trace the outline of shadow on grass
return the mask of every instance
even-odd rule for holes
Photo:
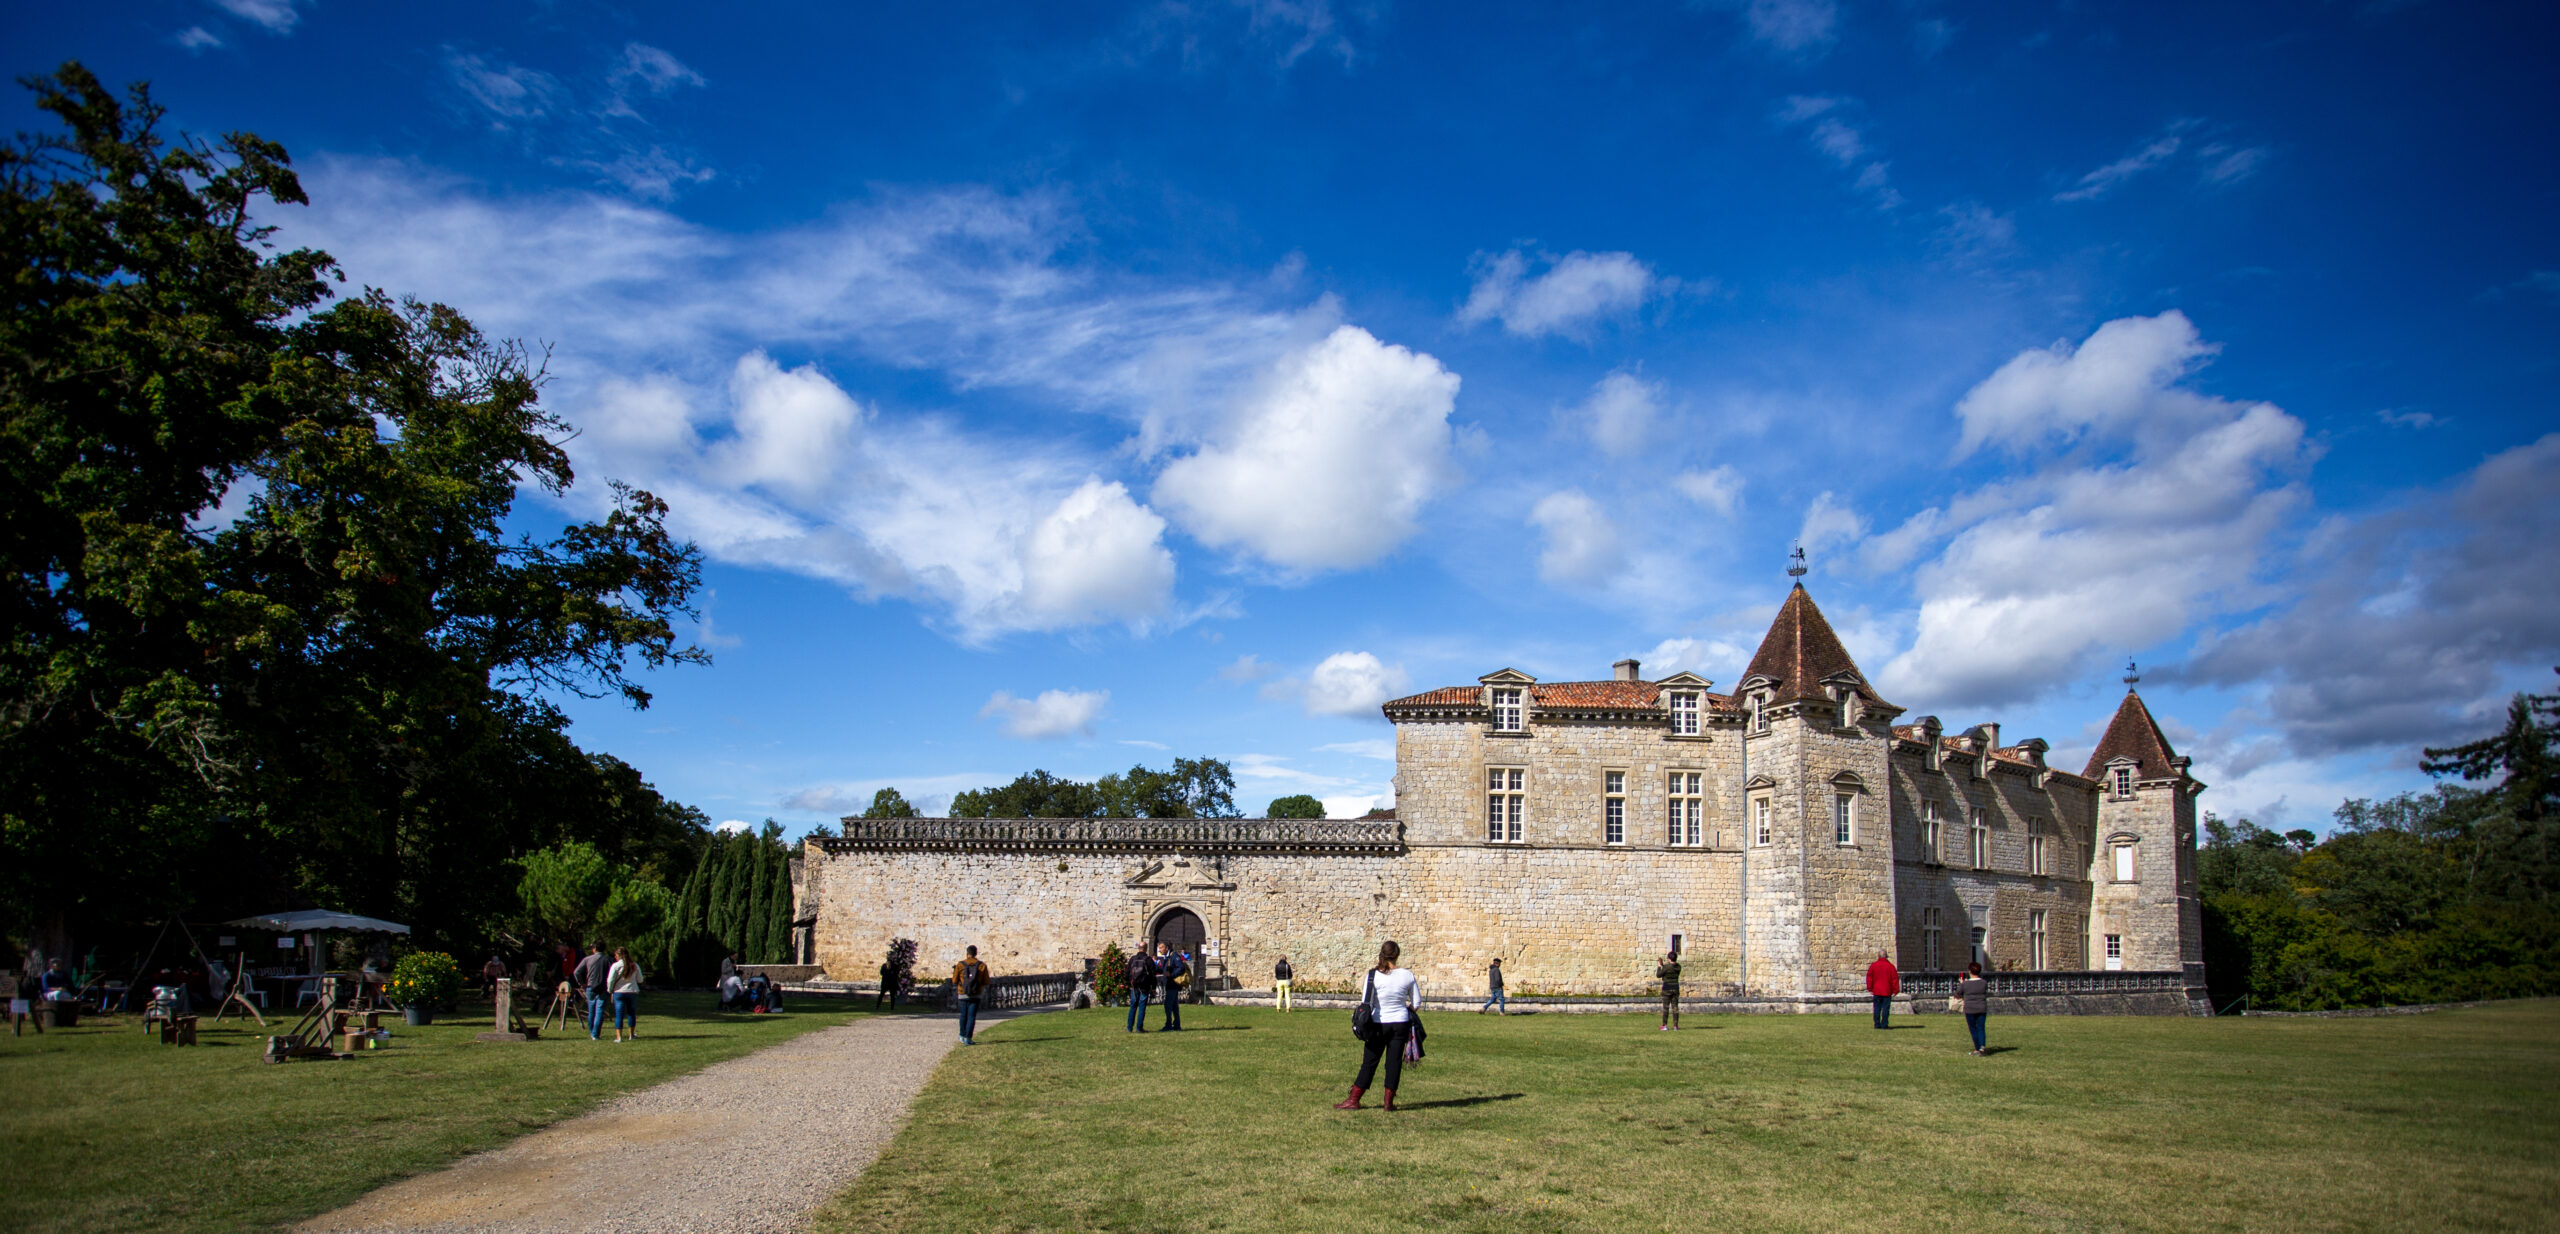
[[[988,1045],[1024,1044],[1034,1042],[1068,1040],[1067,1036],[1060,1035],[1050,1036],[997,1038],[979,1044]]]
[[[2000,1045],[1986,1046],[1982,1052],[1984,1056],[1988,1056],[2017,1051],[2019,1047]]]
[[[1215,1026],[1186,1027],[1169,1030],[1156,1030],[1159,1031],[1206,1032],[1235,1031],[1252,1031],[1253,1026],[1247,1025],[1219,1025]]]
[[[1508,1093],[1506,1094],[1477,1096],[1429,1101],[1402,1102],[1397,1107],[1398,1111],[1440,1108],[1451,1108],[1468,1107],[1523,1098],[1524,1093]]]

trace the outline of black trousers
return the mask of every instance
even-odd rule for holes
[[[1411,1021],[1377,1025],[1373,1037],[1364,1044],[1362,1063],[1354,1086],[1365,1090],[1371,1086],[1382,1054],[1386,1057],[1385,1089],[1392,1090],[1398,1088],[1406,1043],[1410,1032]]]

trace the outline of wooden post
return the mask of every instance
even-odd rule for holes
[[[478,1034],[476,1039],[485,1042],[522,1042],[529,1039],[527,1034],[512,1029],[512,980],[507,978],[498,978],[493,982],[494,1005],[494,1030]]]

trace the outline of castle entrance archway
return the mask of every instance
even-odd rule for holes
[[[1201,957],[1206,935],[1204,923],[1197,914],[1186,908],[1175,907],[1169,910],[1156,919],[1150,944],[1162,942],[1174,953],[1189,952],[1196,965]]]

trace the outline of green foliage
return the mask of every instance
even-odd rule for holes
[[[523,872],[518,884],[518,896],[529,919],[543,936],[576,945],[591,939],[600,916],[622,880],[613,866],[594,846],[583,841],[571,841],[526,855],[517,862]]]
[[[1126,973],[1128,958],[1118,947],[1116,941],[1107,942],[1098,960],[1094,983],[1097,1005],[1106,1006],[1124,1003],[1130,993]]]
[[[0,929],[61,922],[77,934],[172,912],[214,917],[298,900],[408,922],[422,943],[475,944],[514,917],[515,897],[490,866],[574,838],[635,869],[675,869],[702,820],[649,791],[632,770],[578,750],[552,697],[616,695],[644,707],[633,670],[706,660],[674,634],[698,580],[698,554],[666,533],[663,501],[616,486],[608,515],[543,538],[506,534],[522,487],[563,494],[575,480],[560,443],[572,430],[538,406],[539,368],[521,347],[486,339],[456,311],[368,290],[331,305],[332,260],[315,251],[272,252],[261,220],[305,199],[282,147],[242,133],[211,143],[159,134],[160,110],[140,88],[121,101],[77,63],[28,84],[60,129],[0,147],[0,245],[14,274],[0,323],[0,556]]]
[[[1321,819],[1326,817],[1324,803],[1312,795],[1298,794],[1273,799],[1266,810],[1266,817],[1296,819]]]
[[[892,819],[917,817],[917,810],[893,787],[885,787],[876,791],[872,802],[859,816],[866,819]]]
[[[1236,818],[1231,769],[1221,760],[1177,758],[1171,770],[1160,771],[1138,766],[1091,784],[1056,777],[1042,769],[1023,774],[1010,784],[960,792],[953,800],[950,815],[961,818],[1101,817]]]
[[[416,1005],[437,1009],[451,1007],[460,994],[464,977],[459,965],[450,954],[438,951],[413,951],[399,959],[394,965],[389,990],[391,999],[402,1006]]]
[[[2553,860],[2560,810],[2554,808],[2553,738],[2560,735],[2560,696],[2520,695],[2510,708],[2506,730],[2482,741],[2425,752],[2427,771],[2493,783],[2482,789],[2444,785],[2429,793],[2341,803],[2325,841],[2300,830],[2280,836],[2251,824],[2208,818],[2198,865],[2208,979],[2220,1006],[2248,996],[2258,1007],[2295,1010],[2530,996],[2560,991],[2560,867]]]

